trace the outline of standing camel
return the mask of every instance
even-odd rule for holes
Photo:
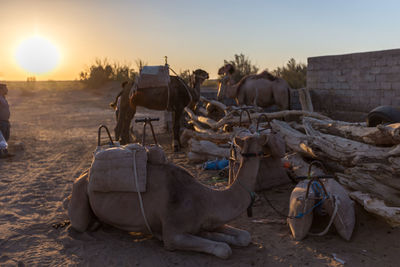
[[[170,78],[169,89],[165,87],[160,88],[156,87],[152,88],[138,89],[131,94],[131,89],[133,85],[133,82],[128,82],[123,84],[123,89],[120,94],[120,104],[117,119],[117,125],[115,129],[115,137],[123,144],[129,143],[129,131],[131,122],[136,112],[136,107],[141,106],[149,109],[158,110],[167,110],[173,112],[173,145],[174,151],[178,151],[180,148],[179,134],[180,130],[180,121],[184,108],[189,105],[193,105],[199,100],[200,94],[200,86],[209,76],[207,72],[198,68],[197,70],[193,72],[193,87],[189,86],[180,78],[176,76],[171,76]]]
[[[222,79],[219,86],[217,98],[220,102],[224,97],[236,99],[237,105],[250,105],[262,107],[268,107],[276,104],[280,110],[285,110],[289,109],[290,101],[290,91],[288,83],[283,79],[276,77],[265,71],[256,75],[248,75],[242,78],[238,83],[234,83],[232,74],[233,74],[235,70],[232,64],[227,64],[219,69],[218,74],[226,76]]]
[[[82,233],[90,228],[90,223],[94,221],[93,214],[100,221],[126,231],[149,233],[162,240],[166,249],[171,250],[187,250],[208,253],[224,259],[228,258],[232,252],[229,244],[237,246],[247,246],[251,241],[251,236],[247,231],[234,228],[226,224],[242,214],[250,207],[254,200],[254,190],[260,163],[260,159],[268,149],[268,136],[255,134],[242,137],[235,137],[234,143],[239,146],[242,156],[239,169],[235,180],[231,186],[224,190],[215,190],[198,182],[195,178],[184,169],[171,163],[156,164],[147,162],[147,181],[146,192],[141,194],[145,217],[142,214],[137,192],[94,192],[88,184],[88,176],[87,171],[73,183],[72,195],[67,206],[72,227]]]

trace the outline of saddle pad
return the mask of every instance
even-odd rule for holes
[[[94,158],[89,173],[89,191],[110,192],[146,192],[147,164],[147,153],[145,148],[138,144],[130,144],[125,146],[102,149],[97,150],[94,154]],[[134,167],[136,164],[137,181],[138,187],[136,187]]]
[[[307,189],[308,181],[300,181],[293,190],[290,197],[289,216],[287,220],[294,239],[298,241],[304,239],[308,233],[311,227],[313,218],[313,211],[309,212],[312,208],[314,204],[314,194],[311,189],[308,198],[306,198],[306,193]],[[305,214],[299,218],[292,218],[300,214]]]
[[[140,73],[139,77],[137,79],[137,88],[141,88],[162,87],[168,87],[170,81],[169,70],[168,66],[144,66]]]
[[[335,217],[333,222],[336,229],[340,236],[346,240],[349,241],[352,235],[354,229],[356,218],[355,220],[355,215],[354,202],[351,200],[346,191],[338,182],[333,179],[323,179],[324,184],[328,193],[336,198],[337,203],[338,207],[337,213]],[[327,211],[331,217],[334,209],[334,208],[331,202],[327,202],[322,205]]]

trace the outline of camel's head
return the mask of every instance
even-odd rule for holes
[[[227,63],[218,70],[218,75],[230,75],[234,73],[235,71],[235,69],[233,65],[229,63]]]
[[[249,135],[242,137],[240,135],[235,137],[234,140],[234,144],[240,148],[241,154],[244,158],[249,157],[253,157],[262,156],[264,153],[264,148],[268,143],[268,136],[266,135],[252,134],[254,135]]]
[[[192,76],[193,80],[191,82],[193,86],[194,88],[198,82],[200,86],[206,79],[209,79],[209,74],[205,71],[201,69],[198,69],[192,72]]]

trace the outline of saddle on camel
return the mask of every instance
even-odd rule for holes
[[[115,130],[115,137],[122,144],[126,144],[130,142],[129,133],[131,123],[136,111],[136,107],[139,106],[154,110],[167,110],[173,112],[173,147],[176,152],[180,147],[179,135],[180,131],[180,121],[184,108],[189,105],[193,105],[199,100],[200,94],[200,85],[209,77],[208,73],[203,70],[199,69],[193,72],[193,78],[190,86],[181,78],[177,76],[173,76],[169,75],[169,64],[162,66],[144,66],[135,82],[126,82],[122,84],[123,88],[119,95],[120,99],[120,104],[118,108],[117,123]],[[113,105],[117,102],[116,100]]]

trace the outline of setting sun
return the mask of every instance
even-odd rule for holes
[[[28,72],[36,74],[41,74],[46,73],[53,70],[58,64],[60,60],[60,54],[56,46],[47,39],[43,37],[39,36],[33,36],[21,42],[17,48],[15,54],[15,58],[19,66]]]

